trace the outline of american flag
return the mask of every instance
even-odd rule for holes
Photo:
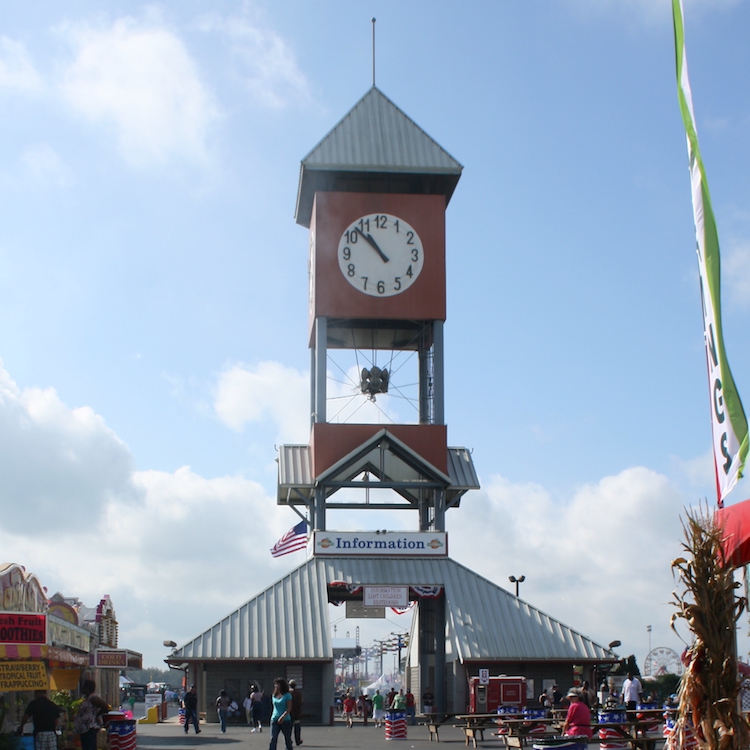
[[[298,550],[305,549],[307,545],[307,530],[308,526],[307,521],[303,520],[293,527],[280,538],[270,550],[272,557],[278,557]]]

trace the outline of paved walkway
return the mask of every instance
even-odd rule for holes
[[[170,718],[160,724],[137,724],[137,750],[151,750],[167,748],[199,748],[203,750],[267,750],[270,736],[267,726],[261,733],[252,733],[245,725],[229,724],[225,735],[220,733],[219,723],[201,724],[201,733],[196,735],[192,729],[187,736],[177,718]],[[338,718],[333,726],[302,726],[303,745],[298,750],[352,749],[357,748],[364,750],[406,750],[419,745],[425,750],[429,742],[429,734],[426,725],[409,726],[406,740],[385,741],[384,728],[377,729],[370,720],[365,728],[359,720],[351,730]],[[431,744],[435,750],[439,750],[439,745],[447,744],[464,746],[464,736],[462,731],[448,724],[440,728],[440,744]],[[478,744],[499,750],[505,746],[488,732],[485,741]],[[277,750],[285,750],[282,735]]]

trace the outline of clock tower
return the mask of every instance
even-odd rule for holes
[[[308,444],[280,446],[277,502],[308,516],[313,536],[307,546],[314,556],[329,554],[348,542],[327,529],[327,512],[334,510],[410,510],[417,513],[416,545],[426,556],[436,551],[447,556],[446,511],[459,505],[464,493],[479,486],[469,450],[448,446],[444,406],[444,362],[443,329],[446,318],[445,212],[463,167],[374,86],[302,161],[295,221],[309,229],[309,345],[311,354],[310,439]],[[417,605],[409,662],[414,685],[434,687],[435,707],[445,706],[447,613],[443,581],[409,580],[408,595]],[[378,549],[391,558],[403,556],[411,540],[391,538],[399,533],[376,531],[365,541],[358,537],[348,540],[352,570],[342,582],[360,592],[362,554]],[[328,581],[328,601],[340,601],[340,581]],[[394,417],[390,399],[407,404],[407,413]],[[396,582],[384,568],[378,583],[390,587]]]
[[[309,229],[309,343],[311,355],[311,438],[308,446],[283,446],[280,456],[279,504],[306,505],[312,529],[325,531],[327,509],[417,510],[419,531],[445,531],[445,510],[457,506],[463,493],[477,486],[469,451],[448,447],[444,410],[443,326],[446,316],[445,210],[461,174],[462,166],[374,86],[302,161],[295,220]],[[388,396],[408,402],[406,418],[393,416],[373,403]],[[371,501],[372,490],[391,490],[390,498]],[[368,403],[375,420],[365,421],[359,417]],[[362,491],[359,498],[350,490],[343,501],[334,495],[341,489]],[[343,397],[353,402],[347,415],[338,405]],[[343,387],[335,382],[338,375],[350,384]],[[411,369],[400,364],[409,358]]]

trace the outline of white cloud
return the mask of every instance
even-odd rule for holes
[[[152,470],[136,471],[129,449],[89,407],[72,409],[63,404],[53,389],[19,388],[0,367],[0,496],[6,500],[0,538],[5,560],[24,564],[47,587],[95,604],[102,595],[110,594],[119,615],[122,646],[143,651],[150,666],[163,657],[158,646],[166,637],[181,643],[193,638],[304,560],[303,554],[273,560],[267,550],[296,519],[261,484],[241,476],[202,477],[186,466],[173,473]],[[500,476],[492,477],[479,492],[469,493],[447,516],[451,557],[511,591],[508,575],[526,575],[520,595],[536,607],[603,644],[620,638],[623,653],[646,654],[646,625],[653,625],[653,645],[681,646],[668,627],[672,581],[669,563],[679,551],[684,499],[668,478],[643,467],[634,467],[577,489],[570,497],[556,497],[542,485],[512,483]],[[307,375],[270,361],[251,369],[237,365],[222,372],[215,402],[217,412],[234,430],[261,419],[275,424],[280,434],[304,441]],[[415,528],[416,513],[372,511],[366,514],[331,514],[330,528]],[[362,639],[380,636],[375,627],[395,627],[388,621],[363,628]]]
[[[57,533],[61,522],[84,528],[96,523],[110,498],[118,495],[137,503],[139,494],[132,481],[133,459],[127,448],[105,424],[103,419],[87,407],[70,409],[60,401],[54,389],[20,389],[0,366],[0,453],[3,457],[2,496],[6,501],[5,522],[16,531],[19,523],[49,541],[49,535]]]
[[[5,89],[24,91],[34,91],[41,87],[41,79],[35,68],[25,47],[22,43],[11,39],[3,35],[0,39],[0,90]]]
[[[188,640],[278,576],[279,563],[267,551],[294,519],[287,508],[278,507],[258,483],[239,476],[205,478],[184,467],[175,472],[137,471],[128,448],[89,407],[72,409],[63,404],[53,389],[20,388],[0,365],[0,495],[5,501],[0,533],[3,560],[24,564],[53,593],[58,590],[94,606],[104,594],[110,594],[121,622],[121,645],[146,652],[150,664],[158,664],[158,646],[165,637]]]
[[[66,102],[77,114],[94,123],[106,125],[114,130],[123,156],[132,165],[141,167],[154,163],[160,164],[175,159],[201,165],[208,163],[211,130],[220,115],[213,97],[201,81],[198,69],[182,41],[154,18],[143,21],[128,17],[119,19],[107,27],[82,24],[65,26],[60,30],[67,38],[73,50],[74,59],[63,71],[60,90]]]
[[[605,645],[616,638],[623,641],[623,653],[646,654],[645,627],[653,624],[655,645],[680,646],[667,624],[672,611],[668,605],[673,587],[670,564],[679,549],[683,499],[666,477],[639,466],[578,489],[571,498],[555,498],[543,487],[536,485],[514,485],[501,477],[495,477],[479,492],[468,495],[459,510],[448,513],[451,554],[458,560],[510,590],[509,575],[527,576],[520,590],[521,597],[575,629]]]
[[[264,107],[280,108],[292,103],[309,100],[308,84],[305,77],[297,64],[293,51],[279,35],[252,22],[246,17],[223,17],[212,15],[204,18],[201,27],[204,31],[221,33],[227,40],[229,52],[237,62],[235,73],[256,101]]]
[[[215,411],[222,422],[235,431],[241,431],[249,423],[265,420],[277,423],[279,442],[305,442],[309,434],[309,375],[275,362],[263,362],[252,368],[238,364],[229,367],[219,375],[214,402]]]

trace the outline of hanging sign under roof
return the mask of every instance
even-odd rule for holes
[[[363,586],[363,601],[364,607],[406,607],[409,603],[409,590],[408,586]]]
[[[447,532],[370,531],[346,532],[315,530],[312,537],[313,555],[342,556],[416,557],[447,557]]]

